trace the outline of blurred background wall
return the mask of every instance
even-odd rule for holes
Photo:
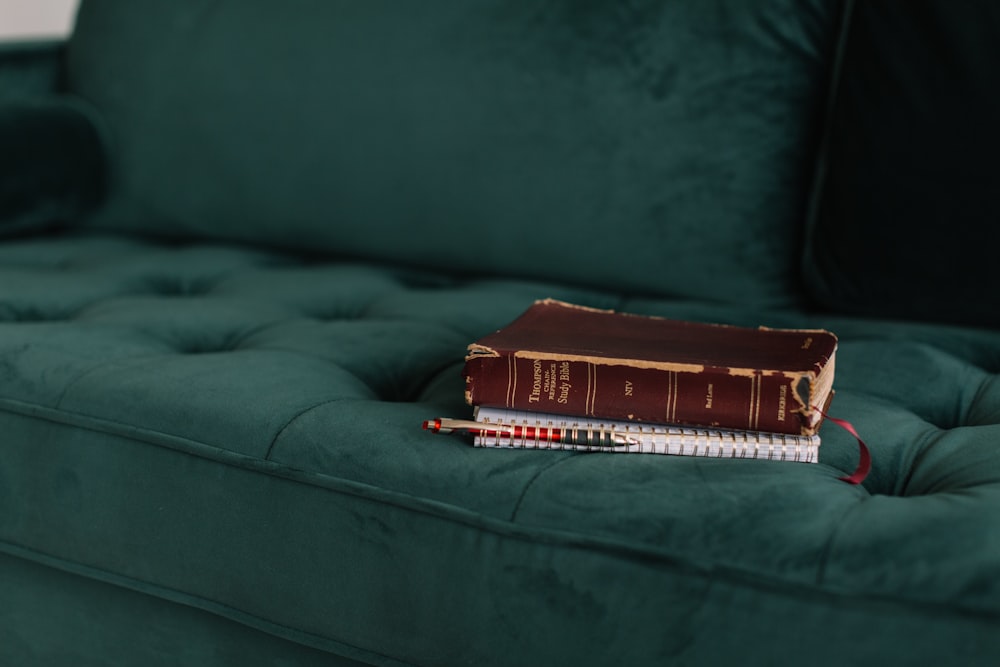
[[[70,30],[79,0],[0,0],[0,40],[41,37],[65,36]]]

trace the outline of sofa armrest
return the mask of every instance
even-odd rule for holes
[[[59,92],[63,86],[65,63],[65,40],[34,40],[32,41],[0,41],[0,102],[11,98],[52,94]]]
[[[53,94],[32,96],[0,97],[0,196],[0,238],[41,232],[58,225],[74,222],[98,206],[104,198],[107,181],[107,161],[100,120],[96,111],[83,100],[71,95]]]
[[[107,177],[106,158],[99,114],[82,99],[65,93],[65,40],[0,41],[0,199],[0,238],[39,232],[55,226],[74,221],[93,209],[104,199]]]

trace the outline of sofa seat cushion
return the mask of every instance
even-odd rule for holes
[[[583,664],[632,664],[659,659],[720,663],[736,660],[735,647],[752,644],[774,659],[851,645],[854,657],[902,661],[997,655],[1000,650],[1000,532],[1000,332],[749,310],[703,303],[640,299],[538,283],[452,277],[369,264],[315,260],[234,246],[203,244],[167,245],[115,236],[86,235],[21,240],[0,245],[0,552],[201,609],[303,644],[377,664],[508,664],[525,660]],[[826,326],[842,337],[833,413],[852,420],[870,442],[875,469],[863,487],[836,480],[855,465],[856,446],[832,424],[825,425],[819,464],[473,449],[458,439],[427,435],[419,427],[426,417],[466,415],[460,367],[466,343],[508,322],[536,298],[547,297],[636,312],[740,324]]]

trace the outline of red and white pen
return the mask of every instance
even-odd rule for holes
[[[558,443],[577,446],[608,447],[617,447],[640,444],[638,439],[604,428],[571,428],[565,429],[537,426],[491,424],[478,421],[438,418],[423,422],[423,428],[433,433],[470,435],[482,438],[523,442],[539,442]]]

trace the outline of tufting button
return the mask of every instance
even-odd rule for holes
[[[397,274],[396,279],[399,285],[412,289],[435,289],[454,288],[460,283],[456,278],[442,274],[425,272],[412,271],[408,271],[403,273]]]
[[[161,338],[175,353],[182,355],[200,355],[230,353],[243,349],[243,344],[246,334],[241,332],[209,332],[187,331],[185,332],[175,332],[166,339]]]
[[[352,312],[346,309],[340,309],[332,308],[328,310],[313,310],[303,313],[306,317],[323,322],[347,321],[359,319],[364,315],[360,312]]]
[[[216,354],[234,352],[240,349],[238,337],[234,336],[220,341],[198,340],[182,343],[176,348],[179,353],[186,355],[193,355]]]
[[[54,312],[46,313],[34,307],[29,306],[21,308],[13,307],[7,304],[0,304],[0,322],[13,323],[24,323],[53,322],[66,320],[70,318],[64,313],[60,313]]]
[[[151,294],[160,296],[171,297],[183,297],[204,295],[210,291],[210,286],[207,280],[195,280],[189,281],[183,278],[175,277],[158,276],[152,278],[147,281],[147,288]]]

